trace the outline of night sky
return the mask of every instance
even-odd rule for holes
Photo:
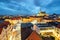
[[[37,14],[41,9],[41,11],[45,11],[47,14],[51,14],[55,13],[59,14],[60,12],[60,0],[0,0],[0,15],[32,15]]]

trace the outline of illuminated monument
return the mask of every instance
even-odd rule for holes
[[[48,16],[48,13],[47,15],[45,11],[41,11],[41,8],[40,11],[37,15],[38,16]]]
[[[36,15],[39,16],[47,16],[49,15],[44,12],[40,12]]]

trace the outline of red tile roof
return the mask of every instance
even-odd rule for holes
[[[7,28],[8,26],[9,24],[10,26],[10,22],[6,21],[4,21],[4,22],[0,24],[0,35],[1,33],[3,28]]]
[[[22,18],[20,17],[15,17],[11,18],[11,20],[20,20]]]
[[[0,24],[0,27],[6,26],[10,24],[10,22],[6,21],[4,21],[4,22]]]
[[[1,24],[7,25],[11,23],[9,21],[5,21]]]
[[[40,36],[39,36],[34,30],[31,34],[26,40],[41,40]]]
[[[0,35],[1,33],[3,28],[0,28]]]
[[[57,28],[60,28],[60,24],[59,25],[58,23]]]

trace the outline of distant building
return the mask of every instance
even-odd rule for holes
[[[43,16],[41,17],[45,16],[47,16],[49,15],[44,12],[40,12],[36,15],[39,16]]]
[[[51,22],[47,23],[53,26],[58,26],[56,25],[60,24],[59,22],[55,21],[53,22]]]
[[[55,20],[60,17],[57,15],[59,14],[55,14],[55,13],[51,15],[49,15],[49,17],[50,19]]]
[[[15,24],[18,22],[21,22],[21,18],[17,17],[16,19],[15,17],[10,19],[5,19],[5,21],[9,21],[10,23],[14,25]]]

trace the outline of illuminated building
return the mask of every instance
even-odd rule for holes
[[[45,37],[50,37],[51,36],[55,37],[55,40],[60,40],[59,38],[60,36],[59,37],[60,34],[59,29],[54,26],[52,26],[44,24],[37,24],[38,28],[40,28],[40,31],[38,31],[38,35],[39,34]]]
[[[45,16],[47,16],[49,15],[44,12],[40,12],[36,15],[39,16],[43,16],[41,17]]]
[[[7,26],[6,30],[5,28],[3,28],[2,32],[0,36],[1,36],[0,39],[3,40],[21,40],[21,22],[19,22],[21,21],[17,22],[17,24],[13,25],[12,24]]]

